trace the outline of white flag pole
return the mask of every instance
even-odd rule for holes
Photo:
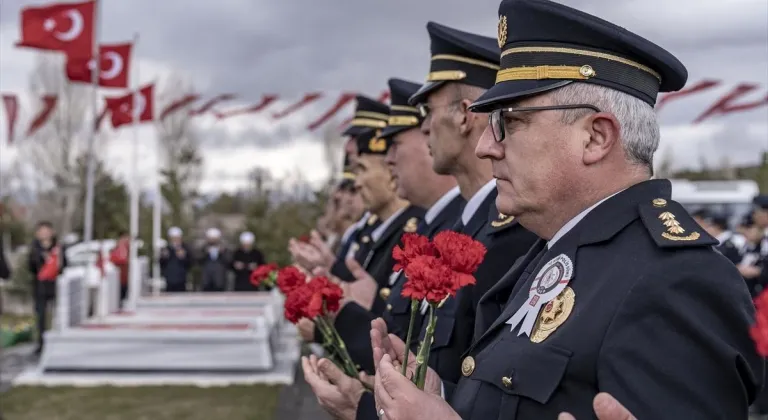
[[[99,102],[98,91],[101,66],[99,51],[99,40],[101,9],[99,0],[94,0],[94,11],[93,50],[92,55],[95,65],[92,71],[92,100],[93,126],[88,140],[86,158],[87,162],[86,183],[86,195],[84,217],[84,227],[83,242],[87,243],[93,239],[93,221],[95,161],[94,160],[94,145],[98,128],[96,125],[99,115]]]
[[[135,32],[133,43],[131,50],[133,67],[133,73],[131,78],[133,89],[132,108],[132,115],[133,119],[132,130],[133,137],[132,142],[132,150],[130,180],[130,223],[129,233],[131,238],[130,242],[128,284],[129,289],[126,297],[126,301],[133,302],[133,297],[138,291],[134,290],[137,283],[137,276],[141,275],[138,265],[138,257],[139,213],[140,191],[138,170],[139,150],[139,136],[138,132],[141,114],[144,110],[139,108],[139,104],[146,106],[147,101],[140,98],[141,94],[139,90],[140,86],[140,68],[136,52],[139,39],[139,34]]]

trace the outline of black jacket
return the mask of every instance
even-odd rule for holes
[[[380,315],[367,310],[356,303],[352,302],[345,305],[337,315],[335,322],[336,327],[349,332],[345,340],[346,345],[354,362],[363,370],[370,374],[374,373],[373,357],[370,339],[370,322]],[[385,309],[382,315],[387,324],[389,332],[397,335],[405,341],[410,319],[410,300],[401,296],[402,287],[405,281],[404,275],[400,271],[391,273],[387,280],[387,285],[379,290],[379,297],[385,301]],[[460,195],[448,203],[429,225],[425,225],[419,233],[431,238],[439,232],[450,228],[458,217],[465,202]],[[415,319],[414,334],[418,334],[421,324],[421,314]]]
[[[495,206],[495,200],[498,193],[495,188],[483,202],[462,231],[484,244],[487,250],[485,257],[475,273],[476,284],[460,289],[455,298],[448,299],[442,307],[436,310],[437,323],[428,364],[449,384],[459,381],[461,356],[471,345],[474,331],[476,308],[481,297],[504,276],[518,258],[522,258],[539,237],[519,225],[513,218],[500,215]],[[418,341],[413,345],[414,352],[426,331],[426,321],[424,321]]]
[[[234,287],[235,291],[246,291],[267,290],[267,288],[262,286],[257,287],[251,284],[250,279],[251,273],[255,267],[265,264],[265,260],[263,255],[260,250],[253,248],[246,250],[242,248],[238,248],[232,255],[232,259],[230,267],[234,274]],[[239,262],[245,265],[241,268],[236,268],[235,264]]]
[[[764,361],[758,356],[748,330],[754,319],[754,306],[735,266],[711,247],[718,242],[701,229],[681,205],[671,200],[671,183],[666,180],[650,180],[631,187],[599,204],[550,248],[543,239],[479,300],[474,340],[461,365],[462,376],[449,402],[464,420],[556,418],[561,411],[568,411],[579,419],[594,418],[593,399],[598,392],[609,392],[639,419],[747,419],[748,408],[760,388]],[[520,309],[548,301],[535,298],[534,292],[547,293],[554,284],[565,288],[553,301],[530,313],[535,317],[531,334],[506,324]],[[509,297],[501,311],[498,302]]]

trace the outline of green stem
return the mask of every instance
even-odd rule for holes
[[[413,328],[414,328],[416,312],[418,309],[419,300],[412,299],[411,304],[411,310],[408,330],[407,333],[405,345],[405,351],[403,364],[401,370],[402,375],[407,377],[406,371],[407,371],[408,360],[410,352],[410,344],[412,340]]]
[[[416,384],[420,391],[424,389],[426,374],[428,370],[428,362],[436,325],[437,318],[435,314],[435,305],[430,303],[429,312],[429,318],[424,339],[421,344],[417,358],[418,367],[417,369]]]
[[[321,315],[317,319],[324,329],[326,330],[332,344],[335,348],[342,365],[342,368],[349,377],[357,378],[358,371],[348,352],[345,344],[336,330],[331,321],[327,319],[325,315]]]

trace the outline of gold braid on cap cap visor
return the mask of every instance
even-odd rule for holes
[[[389,117],[388,124],[390,126],[414,126],[418,125],[419,121],[418,117],[409,115],[394,115]]]
[[[476,59],[452,54],[437,54],[431,57],[431,61],[444,60],[454,61],[487,68],[494,70],[499,70],[499,65]],[[441,70],[430,72],[427,77],[427,81],[450,81],[461,80],[467,77],[466,72],[459,70]]]
[[[355,126],[363,127],[382,128],[386,127],[388,121],[382,120],[363,118],[354,118],[350,123],[350,125]]]
[[[517,67],[502,69],[497,74],[496,83],[500,83],[505,81],[524,80],[558,79],[583,80],[596,76],[590,65],[578,66],[567,66],[545,65],[543,66]],[[607,53],[560,47],[513,47],[502,52],[502,58],[510,54],[529,53],[560,53],[609,60],[633,67],[650,74],[660,81],[661,77],[659,73],[648,67],[628,59]]]

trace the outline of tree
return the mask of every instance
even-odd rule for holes
[[[268,172],[261,168],[256,168],[251,172],[250,203],[246,212],[247,219],[246,228],[253,233],[256,238],[256,244],[263,252],[267,260],[282,265],[290,264],[291,258],[287,248],[289,238],[296,238],[309,233],[315,226],[315,222],[322,213],[324,206],[323,194],[317,193],[309,199],[294,195],[281,195],[282,189],[272,186],[280,184],[272,181]]]
[[[192,215],[191,210],[191,203],[197,196],[197,192],[202,176],[203,162],[196,129],[189,113],[182,109],[170,114],[163,119],[156,122],[159,158],[163,166],[160,170],[161,184],[161,194],[167,207],[170,224],[186,230],[191,224]],[[168,80],[164,89],[157,97],[158,104],[165,104],[157,109],[162,109],[166,105],[194,91],[190,84],[177,77],[173,77]]]
[[[30,89],[33,95],[34,109],[38,109],[39,98],[45,95],[56,95],[58,99],[54,110],[46,123],[29,138],[23,139],[20,143],[20,161],[28,167],[24,169],[36,186],[36,191],[43,191],[52,205],[47,207],[47,218],[57,223],[62,232],[70,232],[75,223],[74,217],[78,201],[77,193],[85,182],[84,174],[79,171],[77,163],[87,153],[87,143],[93,129],[93,119],[92,88],[88,85],[81,85],[70,83],[62,70],[64,65],[63,58],[57,55],[42,54],[37,57],[37,62],[30,79]],[[105,135],[101,134],[94,143],[94,157],[98,158]]]
[[[117,238],[121,231],[128,231],[129,225],[129,204],[130,198],[127,186],[107,171],[104,164],[99,160],[94,163],[94,211],[93,230],[94,238]],[[78,231],[82,231],[82,226],[86,193],[85,183],[82,183],[78,193],[78,204],[76,213],[78,222],[77,226]],[[84,179],[87,168],[86,160],[83,156],[77,162],[80,179]]]

